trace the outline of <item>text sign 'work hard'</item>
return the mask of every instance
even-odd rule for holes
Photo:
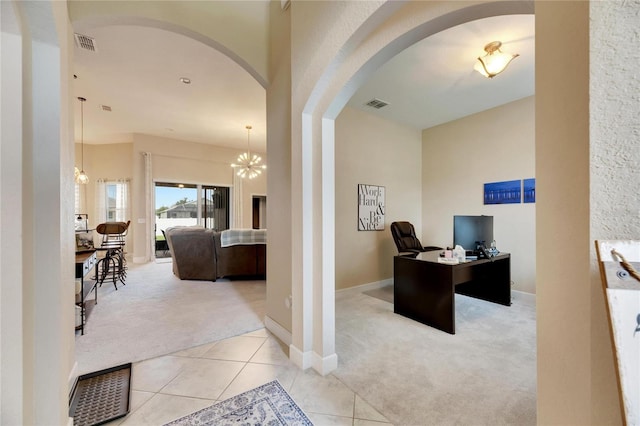
[[[385,188],[381,186],[362,184],[358,184],[358,231],[380,230],[384,230],[385,200]]]

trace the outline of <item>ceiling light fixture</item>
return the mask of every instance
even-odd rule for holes
[[[237,160],[237,163],[231,164],[231,167],[238,169],[237,174],[240,178],[248,177],[249,179],[253,179],[260,175],[265,168],[266,170],[266,164],[260,164],[262,160],[261,157],[256,154],[251,155],[250,146],[250,132],[253,126],[247,125],[246,127],[248,135],[247,141],[247,152],[240,154]]]
[[[185,77],[181,77],[180,80],[182,83],[187,84],[191,84],[191,80],[189,78]]]
[[[89,181],[89,176],[85,173],[83,165],[84,151],[84,126],[83,109],[83,105],[87,98],[79,97],[77,98],[80,102],[81,108],[81,168],[79,172],[75,174],[75,179],[76,183],[81,184],[87,184]],[[77,171],[77,166],[75,170]]]
[[[482,57],[478,57],[474,69],[486,77],[492,78],[506,69],[506,68],[513,59],[519,56],[519,54],[513,54],[505,53],[500,50],[502,43],[499,41],[494,41],[485,45],[484,49],[487,54]]]

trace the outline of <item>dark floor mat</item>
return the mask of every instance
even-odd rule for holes
[[[95,425],[100,425],[129,414],[130,404],[131,362],[123,365],[79,376],[76,382],[70,398],[70,415],[74,420],[74,426]]]

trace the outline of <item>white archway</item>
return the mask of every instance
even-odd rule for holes
[[[376,69],[398,53],[420,40],[448,28],[477,19],[501,15],[534,13],[533,2],[508,2],[482,3],[465,7],[454,2],[438,7],[422,2],[412,2],[404,7],[413,9],[408,12],[392,2],[383,5],[364,22],[345,43],[317,81],[301,111],[301,143],[298,155],[302,162],[299,176],[301,183],[300,193],[292,192],[293,204],[298,203],[302,211],[300,244],[302,267],[297,277],[294,272],[292,295],[298,310],[294,310],[291,352],[292,360],[303,368],[312,367],[321,374],[327,374],[336,368],[338,359],[335,349],[335,192],[334,188],[335,174],[334,156],[335,134],[335,119],[353,94],[373,73]]]

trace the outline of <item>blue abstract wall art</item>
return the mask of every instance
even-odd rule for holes
[[[484,204],[508,204],[521,203],[521,180],[511,180],[513,181],[508,181],[489,183],[484,183]]]
[[[536,189],[535,178],[528,179],[523,179],[523,189],[524,203],[535,203],[536,197]]]

